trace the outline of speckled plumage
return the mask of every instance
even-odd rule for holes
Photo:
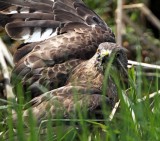
[[[24,44],[17,48],[17,50],[14,56],[15,67],[14,67],[11,80],[13,85],[16,85],[20,81],[25,92],[30,91],[30,97],[33,98],[25,107],[23,118],[27,125],[27,121],[26,121],[28,114],[28,105],[32,107],[34,115],[38,122],[46,118],[50,112],[52,116],[55,119],[58,112],[62,113],[62,118],[70,117],[76,113],[76,105],[78,104],[83,111],[84,107],[91,113],[102,104],[103,100],[112,107],[118,99],[117,90],[116,86],[109,72],[105,95],[102,95],[103,82],[105,78],[105,70],[108,68],[109,60],[114,57],[112,64],[113,67],[121,77],[126,73],[127,63],[126,55],[124,49],[115,44],[115,37],[113,33],[106,23],[95,13],[91,10],[80,0],[4,0],[0,0],[0,25],[5,28],[6,31],[11,38],[18,40],[24,40]],[[100,54],[104,50],[109,50],[109,53],[107,57]],[[78,98],[74,101],[75,96]]]
[[[21,80],[25,90],[24,91],[31,91],[31,97],[34,97],[43,93],[38,87],[42,85],[41,81],[45,77],[43,74],[56,64],[60,65],[68,60],[75,59],[87,60],[93,56],[97,49],[99,44],[103,42],[115,42],[114,35],[111,30],[103,20],[102,20],[80,0],[38,0],[27,0],[23,1],[19,0],[0,0],[0,24],[4,27],[11,38],[19,40],[23,40],[28,44],[21,45],[17,50],[14,56],[15,66],[12,77],[12,81],[13,85],[17,84],[17,77]],[[51,91],[56,86],[63,86],[64,82],[60,80],[57,80],[57,76],[50,79],[45,80],[45,84],[53,84],[53,87],[46,88]],[[63,67],[65,73],[68,73],[67,68]],[[77,63],[70,67],[74,68]]]
[[[23,116],[24,121],[26,126],[28,126],[28,120],[29,112],[28,108],[32,108],[33,115],[35,118],[38,124],[40,124],[42,120],[47,119],[50,114],[52,118],[77,118],[78,107],[82,112],[86,111],[89,117],[93,117],[102,118],[103,114],[98,112],[100,107],[105,103],[109,107],[107,108],[112,108],[118,100],[118,94],[116,84],[115,84],[111,74],[108,75],[108,77],[105,77],[105,71],[107,67],[103,67],[108,65],[111,57],[115,57],[111,63],[111,70],[114,75],[114,69],[119,70],[117,77],[118,81],[120,81],[119,77],[125,76],[126,71],[127,67],[127,59],[126,54],[124,48],[120,47],[113,43],[103,43],[98,47],[98,51],[93,57],[88,60],[83,61],[78,64],[71,72],[71,74],[68,78],[65,85],[56,89],[52,90],[32,99],[30,102],[25,105]],[[99,53],[101,57],[102,50],[110,51],[110,54],[107,56],[103,56],[101,61],[99,58]],[[106,85],[103,81],[107,80]],[[98,61],[99,65],[96,65]],[[102,60],[105,59],[105,62]],[[17,117],[14,118],[17,120]]]

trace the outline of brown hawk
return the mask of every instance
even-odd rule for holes
[[[117,102],[118,98],[117,88],[112,77],[112,73],[113,75],[117,74],[116,79],[120,79],[120,77],[126,77],[127,62],[127,58],[126,54],[125,49],[113,43],[109,43],[105,42],[100,44],[95,55],[90,59],[82,62],[73,69],[69,78],[65,86],[52,90],[34,98],[30,102],[25,105],[24,109],[23,118],[25,125],[28,125],[29,118],[30,114],[29,113],[30,109],[27,108],[32,107],[32,112],[33,116],[40,125],[42,120],[48,119],[49,115],[53,118],[76,118],[78,114],[77,115],[78,108],[82,114],[85,110],[87,113],[87,117],[102,118],[103,116],[102,112],[99,112],[99,109],[102,108],[102,104],[106,104],[111,108]],[[110,66],[111,73],[105,78],[105,72]],[[103,81],[107,79],[107,83],[104,87],[107,87],[105,92],[102,94],[104,90],[103,86]],[[15,122],[17,121],[16,115],[14,118]]]
[[[62,117],[67,118],[75,115],[77,107],[83,110],[86,109],[89,113],[96,112],[96,109],[101,106],[103,101],[113,106],[118,99],[116,86],[112,77],[115,73],[119,76],[124,77],[126,73],[127,63],[127,58],[124,49],[115,44],[115,37],[111,30],[103,20],[102,20],[80,0],[0,0],[0,24],[4,27],[11,38],[18,40],[24,40],[25,43],[18,47],[14,57],[15,65],[12,77],[12,82],[15,86],[19,78],[25,91],[30,91],[31,96],[33,99],[25,105],[23,116],[26,125],[29,114],[27,108],[32,107],[34,116],[37,120],[39,122],[51,114],[55,119],[60,112]],[[104,87],[108,87],[102,96],[103,86],[103,81],[107,79],[107,83]],[[105,78],[105,73],[110,68],[111,72]],[[118,81],[121,77],[117,77]]]
[[[103,20],[96,14],[91,10],[80,0],[0,0],[0,25],[3,26],[10,37],[17,40],[24,40],[25,43],[18,47],[14,57],[15,66],[12,75],[12,84],[15,85],[20,82],[23,86],[25,92],[29,91],[32,98],[45,92],[65,85],[67,79],[71,70],[80,62],[77,60],[71,60],[74,59],[86,60],[90,58],[94,55],[99,44],[103,42],[115,42],[115,37],[111,30]]]

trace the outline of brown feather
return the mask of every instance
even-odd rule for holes
[[[7,14],[8,18],[6,17],[4,21],[4,16],[0,16],[0,25],[5,26],[6,24],[6,29],[8,33],[12,38],[17,39],[24,40],[23,36],[26,34],[32,34],[30,30],[34,30],[30,27],[36,28],[37,27],[42,27],[40,28],[46,27],[50,28],[51,25],[55,28],[53,29],[59,29],[59,28],[63,30],[63,26],[59,26],[64,23],[73,22],[77,21],[75,22],[83,23],[89,26],[91,25],[95,25],[100,26],[103,30],[107,30],[112,37],[114,38],[114,36],[110,29],[105,23],[105,22],[100,19],[99,16],[92,11],[87,7],[84,4],[81,0],[74,1],[70,0],[64,0],[48,1],[36,0],[32,1],[32,0],[28,1],[28,0],[24,1],[18,0],[0,0],[1,5],[0,8],[0,13]],[[28,42],[36,42],[36,40],[29,40],[25,39]],[[11,13],[14,12],[14,14],[10,15],[6,13]],[[40,41],[45,39],[46,38],[41,38]],[[61,23],[57,24],[56,25],[56,21]],[[37,31],[33,31],[33,33],[36,32]],[[46,20],[47,21],[42,21],[42,20]],[[28,8],[28,13],[27,11]],[[49,21],[52,20],[54,21]]]
[[[120,67],[128,68],[126,63],[127,59],[125,55],[124,49],[113,43],[101,43],[98,49],[99,51],[90,59],[82,62],[78,65],[72,70],[65,86],[52,90],[41,95],[28,102],[24,108],[24,112],[23,116],[26,127],[28,124],[28,111],[29,113],[28,107],[32,108],[33,114],[38,124],[40,124],[42,120],[47,119],[50,114],[54,118],[74,118],[78,116],[78,108],[82,114],[89,116],[97,117],[102,118],[104,113],[96,111],[104,104],[109,108],[113,107],[118,100],[118,93],[116,85],[113,79],[111,74],[106,78],[105,75],[105,70],[103,71],[97,68],[96,62],[102,63],[98,58],[98,54],[105,49],[111,51],[110,58],[111,60],[115,53],[120,53],[118,57],[116,56],[112,63],[112,66],[118,68],[117,59],[120,59],[122,66]],[[104,91],[103,84],[105,79],[107,79],[107,82],[105,86],[106,91]],[[105,69],[108,67],[109,59],[105,64]],[[120,71],[117,73],[120,74],[124,72]],[[83,114],[84,111],[88,113]],[[117,76],[117,80],[121,80],[118,78]]]
[[[32,98],[38,95],[30,103],[33,109],[33,114],[39,123],[48,116],[48,111],[51,113],[53,118],[57,117],[58,113],[62,113],[61,116],[66,118],[74,115],[78,105],[79,105],[83,112],[85,107],[89,113],[93,111],[102,104],[103,99],[108,105],[108,103],[112,106],[117,100],[117,89],[111,77],[108,77],[108,85],[105,95],[101,95],[104,76],[104,73],[98,71],[95,66],[96,57],[94,55],[99,45],[104,42],[110,42],[115,43],[115,37],[112,31],[100,17],[86,6],[81,0],[29,0],[0,0],[0,25],[4,26],[7,32],[11,37],[11,38],[24,40],[27,44],[20,46],[14,56],[15,64],[12,75],[12,81],[15,86],[19,77],[25,91],[30,90]],[[26,109],[23,114],[24,121],[26,121],[28,117],[28,109]],[[40,89],[44,87],[50,92],[45,93]],[[75,95],[77,98],[75,102],[74,99]]]
[[[31,81],[24,79],[23,78],[28,75],[28,76],[32,77],[32,75],[30,76],[35,69],[40,68],[48,67],[52,67],[56,64],[62,63],[68,60],[73,59],[84,59],[84,60],[88,59],[93,56],[99,43],[106,40],[106,41],[115,40],[107,33],[109,32],[105,32],[100,28],[96,27],[90,28],[85,25],[81,24],[77,24],[71,25],[73,24],[70,24],[66,25],[66,30],[64,27],[64,31],[59,31],[61,32],[65,32],[68,28],[68,33],[65,33],[49,39],[45,41],[33,44],[28,44],[25,46],[20,48],[15,55],[15,61],[17,62],[14,71],[13,69],[13,74],[17,75],[17,77],[19,77],[23,80],[23,84],[24,86],[33,84],[33,81]],[[36,80],[33,78],[33,80],[35,80],[35,83],[40,80],[37,80],[39,78],[38,75],[42,75],[40,71],[36,76]],[[46,78],[46,84],[50,83]],[[35,85],[34,87],[31,88],[35,88]],[[51,87],[54,88],[56,87]]]

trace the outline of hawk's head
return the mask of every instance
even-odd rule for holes
[[[96,59],[95,65],[97,69],[98,70],[102,72],[104,72],[107,68],[109,69],[118,71],[122,74],[126,74],[127,64],[127,60],[126,49],[117,45],[118,44],[106,42],[105,43],[101,43],[98,48],[97,51],[96,56],[97,54]]]

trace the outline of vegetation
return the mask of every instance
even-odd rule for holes
[[[156,141],[160,140],[160,124],[159,120],[160,114],[160,95],[160,69],[155,69],[138,65],[139,66],[128,68],[129,78],[128,86],[122,86],[116,78],[114,80],[118,87],[120,102],[117,103],[116,111],[110,110],[103,103],[102,109],[104,116],[104,120],[88,119],[84,116],[85,114],[82,115],[82,111],[78,110],[78,118],[70,119],[49,119],[45,121],[38,126],[36,126],[36,122],[32,116],[32,112],[30,113],[30,117],[28,117],[29,124],[29,128],[25,128],[22,120],[22,108],[24,103],[23,98],[19,97],[20,100],[18,104],[12,100],[8,102],[9,101],[4,100],[4,96],[1,96],[0,103],[0,140],[9,141],[35,141],[39,140],[52,141],[115,141],[119,140],[122,141]],[[129,51],[128,55],[130,59],[140,62],[145,62],[155,64],[159,64],[159,58],[160,44],[159,39],[155,39],[149,29],[148,29],[140,23],[136,23],[141,13],[140,11],[132,11],[126,11],[126,13],[133,23],[143,28],[141,38],[137,33],[134,28],[126,23],[124,23],[123,44]],[[97,0],[85,0],[87,4],[99,14],[115,32],[115,21],[114,12],[116,8],[116,1],[104,0],[101,1]],[[12,118],[12,108],[16,111],[18,115],[18,123],[15,124]],[[1,33],[3,39],[8,46],[14,41],[8,40],[4,33]],[[23,93],[23,92],[20,86],[17,86],[18,93]],[[1,84],[0,89],[4,88],[2,81]],[[11,65],[7,65],[9,69],[12,68]],[[12,129],[16,126],[16,130]],[[141,0],[137,0],[138,3]],[[144,31],[148,31],[145,34]],[[1,91],[4,93],[4,90]],[[11,43],[7,43],[10,41]],[[18,44],[14,42],[14,44]]]

